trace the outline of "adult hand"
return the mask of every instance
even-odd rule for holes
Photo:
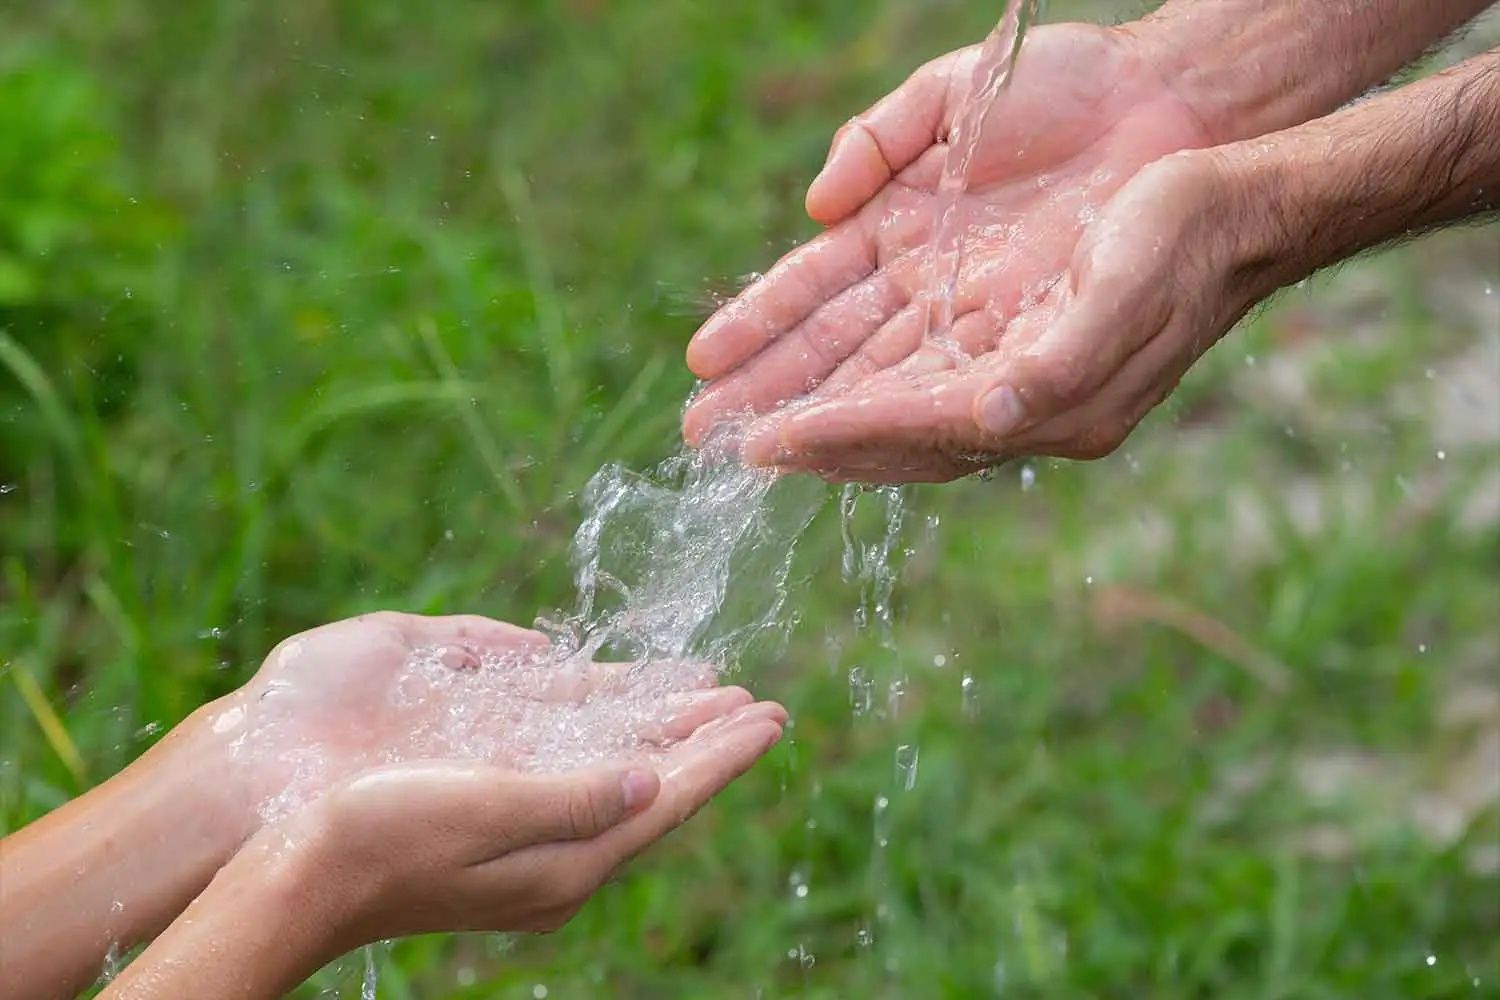
[[[366,942],[398,935],[439,930],[551,930],[565,922],[622,863],[686,819],[777,742],[786,714],[776,705],[760,702],[706,724],[666,753],[654,770],[616,766],[558,775],[521,775],[483,764],[424,762],[371,770],[336,786],[297,815],[256,835],[185,912],[103,995],[114,999],[195,996],[266,998],[278,996],[339,952]]]
[[[830,397],[907,358],[920,345],[929,309],[929,246],[944,199],[936,193],[955,117],[971,90],[977,46],[959,50],[924,66],[892,94],[839,130],[826,164],[807,192],[809,214],[831,228],[785,256],[771,271],[711,317],[688,346],[688,365],[710,383],[684,414],[684,435],[696,444],[725,419],[762,414],[813,389]],[[1013,80],[984,124],[957,211],[964,233],[965,261],[957,284],[952,337],[969,356],[990,352],[1019,311],[1044,297],[1074,256],[1080,235],[1106,202],[1144,165],[1181,148],[1207,144],[1210,137],[1197,116],[1158,73],[1147,47],[1126,30],[1069,24],[1037,28],[1026,39]]]
[[[867,379],[843,393],[788,413],[753,430],[744,447],[747,461],[815,471],[829,478],[900,482],[949,480],[1015,456],[1040,454],[1095,459],[1115,450],[1139,420],[1173,390],[1188,367],[1243,315],[1250,305],[1273,289],[1243,255],[1242,232],[1265,224],[1239,208],[1210,151],[1176,153],[1142,169],[1114,198],[1081,237],[1066,273],[1042,301],[1011,322],[1002,341],[973,360],[957,360],[944,351],[924,347],[892,370]]]
[[[1500,205],[1500,52],[1498,48],[1432,76],[1308,123],[1260,138],[1169,155],[1144,168],[1112,199],[1080,239],[1065,276],[1041,302],[1012,323],[996,349],[959,365],[943,352],[922,352],[845,394],[791,413],[744,445],[748,459],[816,470],[832,477],[903,481],[948,479],[1005,458],[1030,453],[1095,458],[1117,447],[1143,415],[1169,394],[1185,371],[1259,299],[1330,264],[1402,234],[1493,211]]]

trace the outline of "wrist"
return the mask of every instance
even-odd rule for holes
[[[183,913],[120,975],[103,995],[111,1000],[142,1000],[163,996],[211,996],[251,998],[282,996],[353,944],[347,934],[347,910],[328,889],[321,868],[325,853],[317,837],[297,823],[289,822],[262,829],[227,863]]]
[[[1131,42],[1167,85],[1198,117],[1215,145],[1250,138],[1294,126],[1326,114],[1386,80],[1432,45],[1485,8],[1485,0],[1429,0],[1421,5],[1404,0],[1369,0],[1361,4],[1250,0],[1170,0],[1152,14],[1116,29]]]
[[[243,723],[244,711],[237,693],[200,706],[169,734],[153,752],[160,751],[164,758],[161,765],[175,801],[185,807],[199,836],[216,848],[225,862],[259,829],[260,820],[255,807],[254,790],[244,768],[237,763],[232,752],[233,741]]]

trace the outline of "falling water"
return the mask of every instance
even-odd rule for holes
[[[707,671],[728,671],[756,642],[783,640],[795,617],[788,605],[788,580],[797,541],[827,496],[821,486],[744,467],[712,448],[683,452],[643,475],[612,464],[598,471],[582,494],[582,518],[572,544],[577,596],[572,607],[537,623],[553,642],[540,656],[485,652],[477,671],[446,668],[441,648],[419,648],[390,682],[386,709],[408,722],[409,740],[364,760],[340,762],[348,773],[381,763],[437,756],[502,761],[523,770],[555,771],[648,751],[639,735],[658,716],[667,697],[696,687]],[[1035,17],[1039,0],[1010,0],[1002,20],[984,42],[974,69],[970,96],[957,114],[937,195],[940,207],[929,253],[931,302],[923,338],[948,346],[964,246],[961,199],[985,124],[1011,78],[1025,32]],[[861,587],[855,626],[880,629],[881,643],[891,649],[893,561],[907,506],[904,489],[861,491],[851,488],[841,496],[845,577]],[[302,745],[289,755],[290,781],[260,809],[268,820],[293,811],[339,778],[320,747]],[[878,905],[856,935],[860,950],[875,951],[889,919],[887,855],[890,842],[890,796],[874,798],[872,882]],[[236,746],[247,755],[285,754],[284,718],[271,713],[247,718]],[[585,677],[596,657],[622,661],[611,682],[580,697],[555,697],[558,677]],[[892,791],[910,791],[918,781],[919,747],[904,742],[895,749]],[[856,716],[875,712],[875,681],[867,670],[850,670],[850,706]],[[882,532],[864,540],[853,529],[854,512],[864,495],[883,505]],[[898,718],[907,685],[900,674],[887,683],[884,715]],[[975,711],[974,681],[966,673],[962,685],[965,710]],[[373,955],[367,954],[362,993],[375,989]],[[811,969],[811,957],[799,942],[794,953],[804,969]],[[806,879],[793,887],[805,895]]]
[[[959,349],[950,336],[964,248],[965,226],[961,217],[962,197],[968,189],[972,164],[987,122],[1012,78],[1026,30],[1036,21],[1040,0],[1008,0],[1003,16],[981,45],[979,56],[972,71],[970,94],[955,116],[947,153],[937,189],[938,215],[929,253],[930,266],[928,285],[932,295],[923,337],[953,352]]]
[[[271,821],[296,810],[336,781],[371,766],[424,758],[479,759],[529,771],[557,771],[657,752],[650,739],[678,696],[699,688],[709,674],[732,669],[749,649],[783,640],[794,620],[787,584],[797,541],[827,496],[822,484],[744,467],[718,449],[686,450],[644,475],[610,464],[595,474],[581,496],[582,520],[575,534],[572,556],[577,592],[573,607],[536,623],[552,640],[546,652],[476,651],[479,669],[455,669],[446,662],[447,646],[420,647],[386,683],[381,731],[403,733],[401,742],[334,754],[316,740],[339,741],[337,732],[312,738],[300,730],[297,712],[271,698],[254,703],[233,746],[242,758],[274,761],[285,780],[260,804],[263,817]]]

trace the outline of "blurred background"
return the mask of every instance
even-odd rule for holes
[[[239,685],[281,636],[362,610],[473,611],[524,621],[572,600],[567,556],[579,489],[603,461],[647,467],[676,451],[685,341],[715,300],[814,230],[799,205],[833,130],[928,58],[981,37],[999,8],[958,2],[552,3],[36,1],[0,11],[0,820],[9,832],[120,769],[199,703]],[[414,938],[374,952],[381,997],[969,996],[1352,997],[1500,995],[1500,233],[1494,223],[1423,237],[1288,290],[1224,341],[1115,457],[1088,466],[1046,461],[911,495],[898,540],[892,638],[855,623],[861,584],[841,580],[839,527],[830,502],[803,543],[794,576],[801,617],[785,651],[748,662],[739,681],[788,705],[795,725],[774,755],[549,938]],[[1047,19],[1133,17],[1139,4],[1058,2]],[[358,995],[358,956],[304,990]],[[858,499],[857,532],[877,543],[886,495]],[[1460,43],[1470,52],[1500,40],[1493,20]]]

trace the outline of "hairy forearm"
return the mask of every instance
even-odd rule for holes
[[[1327,113],[1382,82],[1490,5],[1490,0],[1170,0],[1157,11],[1126,29],[1140,38],[1164,77],[1198,114],[1216,144],[1247,138],[1296,125]]]
[[[22,999],[71,996],[98,976],[107,953],[122,953],[167,925],[230,856],[246,834],[214,750],[216,743],[199,716],[183,725],[119,775],[0,843],[0,995]]]
[[[1209,151],[1238,194],[1247,224],[1240,231],[1242,265],[1270,291],[1365,249],[1422,229],[1493,211],[1500,205],[1500,48],[1435,75],[1293,129]]]

